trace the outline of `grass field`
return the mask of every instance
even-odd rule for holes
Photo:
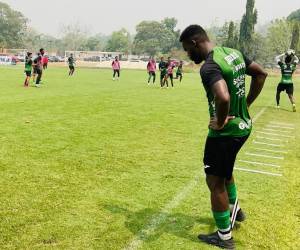
[[[183,84],[176,83],[175,89],[163,89],[145,84],[146,76],[144,71],[123,71],[120,82],[111,81],[111,70],[79,69],[74,77],[67,78],[67,68],[50,68],[45,72],[43,87],[23,89],[22,68],[1,67],[0,72],[0,111],[0,249],[188,249],[215,249],[198,242],[197,235],[201,232],[211,232],[215,230],[209,203],[209,193],[205,183],[202,166],[202,152],[207,132],[208,116],[206,99],[198,74],[185,74]],[[299,140],[300,118],[299,113],[292,113],[286,95],[282,95],[281,110],[274,109],[274,93],[279,77],[269,77],[262,94],[251,110],[252,117],[256,117],[253,134],[239,155],[238,168],[262,171],[265,173],[255,173],[235,170],[241,206],[247,214],[247,220],[233,231],[238,249],[300,249],[300,147]],[[295,81],[296,90],[295,95],[300,98],[300,81],[298,77]]]

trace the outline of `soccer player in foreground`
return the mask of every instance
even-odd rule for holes
[[[112,62],[113,76],[113,80],[117,79],[118,81],[120,77],[120,64],[118,56],[116,56],[114,61]],[[117,78],[114,77],[117,75]]]
[[[74,74],[75,68],[75,61],[73,55],[74,54],[70,54],[70,56],[68,58],[69,74],[69,76],[72,76]]]
[[[161,57],[161,60],[159,64],[160,76],[160,80],[161,88],[163,88],[165,84],[165,77],[167,73],[167,63],[164,61],[164,57]]]
[[[260,65],[251,61],[240,52],[231,48],[215,47],[202,27],[198,25],[191,25],[184,30],[180,38],[184,49],[187,53],[191,60],[198,64],[205,61],[200,71],[202,80],[208,99],[210,118],[209,127],[209,131],[206,142],[204,156],[204,168],[206,175],[206,181],[211,194],[211,203],[213,216],[218,230],[214,233],[206,235],[201,233],[198,238],[205,243],[214,245],[223,248],[234,249],[235,245],[232,236],[232,228],[236,217],[236,221],[243,221],[246,217],[238,205],[237,196],[237,191],[233,176],[233,168],[237,154],[249,136],[251,131],[252,125],[248,110],[250,106],[259,95],[263,87],[267,74]],[[245,80],[246,74],[252,76],[250,90],[247,97],[245,95]]]
[[[281,80],[277,87],[276,99],[277,107],[278,108],[280,108],[280,94],[282,91],[286,91],[292,105],[293,111],[294,112],[296,112],[296,106],[295,101],[293,96],[294,88],[292,78],[292,76],[296,69],[296,67],[299,61],[298,57],[295,55],[295,51],[291,50],[289,50],[284,54],[280,55],[275,58],[277,62],[280,67],[282,76]]]
[[[24,71],[26,75],[25,81],[24,83],[24,87],[28,87],[29,86],[30,78],[31,76],[33,63],[32,58],[32,54],[31,52],[27,52],[27,55],[25,59],[25,71]]]
[[[154,58],[150,58],[150,59],[147,65],[147,69],[149,76],[148,80],[148,84],[149,86],[152,76],[153,78],[153,84],[155,83],[156,77],[156,62]]]

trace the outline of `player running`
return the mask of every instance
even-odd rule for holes
[[[295,55],[295,51],[291,50],[289,50],[284,54],[282,54],[276,57],[277,62],[280,67],[282,76],[281,80],[277,87],[276,100],[277,104],[277,108],[280,108],[280,94],[282,91],[286,91],[292,105],[293,112],[296,112],[296,107],[295,100],[293,96],[294,88],[292,78],[292,76],[296,69],[296,67],[299,61],[298,57]]]
[[[159,64],[160,76],[160,80],[161,88],[163,88],[165,84],[165,77],[167,73],[167,63],[164,61],[164,57],[161,57],[161,60]]]
[[[75,60],[72,53],[71,53],[69,57],[68,58],[69,74],[69,76],[73,76],[75,69]]]
[[[153,77],[153,84],[155,84],[156,76],[156,62],[154,58],[150,58],[150,59],[147,65],[147,71],[149,75],[148,81],[148,85],[149,85],[152,77]]]
[[[213,216],[218,229],[215,233],[207,235],[200,234],[198,237],[203,242],[223,248],[234,249],[235,245],[232,236],[232,228],[236,217],[236,221],[243,221],[245,216],[239,206],[237,198],[237,191],[233,176],[233,168],[237,154],[249,136],[251,131],[252,125],[248,110],[250,106],[259,95],[263,87],[267,74],[257,63],[251,61],[244,56],[239,51],[234,49],[214,46],[204,29],[197,25],[191,25],[184,30],[180,37],[184,49],[192,60],[197,64],[205,61],[200,71],[202,80],[207,96],[210,116],[209,131],[206,142],[204,154],[204,168],[206,175],[206,181],[211,194],[211,203]],[[247,98],[245,95],[245,81],[246,73],[252,77],[250,89]]]
[[[168,89],[168,80],[170,77],[171,82],[171,86],[174,87],[173,80],[173,71],[175,67],[175,64],[171,61],[171,57],[168,57],[167,68],[167,74],[165,76],[165,80],[164,80],[167,86]]]
[[[27,55],[25,59],[25,71],[24,71],[26,76],[24,84],[24,87],[29,87],[29,84],[31,76],[33,63],[32,57],[32,53],[31,52],[27,52]]]
[[[120,76],[120,71],[121,67],[120,66],[120,62],[118,57],[117,55],[112,63],[113,75],[113,81],[118,80],[119,80]],[[117,74],[117,79],[116,77]]]
[[[176,79],[179,79],[180,83],[182,81],[183,75],[183,61],[180,61],[178,67],[177,68],[176,75]]]

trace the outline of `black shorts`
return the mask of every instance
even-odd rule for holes
[[[209,137],[207,138],[205,147],[204,158],[203,160],[205,172],[208,175],[212,175],[222,177],[227,179],[231,179],[233,171],[235,160],[238,153],[241,148],[248,138],[250,136],[246,136],[242,137],[216,137],[218,138]]]
[[[156,76],[156,73],[154,72],[149,72],[149,75],[152,76]]]
[[[179,78],[177,77],[182,76],[182,73],[176,73],[176,77]]]
[[[292,95],[294,91],[294,87],[293,84],[287,84],[279,83],[277,87],[277,91],[279,92],[286,91],[287,94],[291,94]]]
[[[27,77],[31,77],[31,71],[25,71],[25,73]]]
[[[73,66],[69,66],[70,71],[71,70],[74,70],[76,68]]]
[[[34,74],[38,74],[38,68],[33,68],[33,72]]]

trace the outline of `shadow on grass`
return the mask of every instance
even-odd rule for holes
[[[195,242],[199,242],[196,234],[190,232],[193,228],[195,224],[204,224],[210,226],[209,231],[213,230],[215,225],[213,219],[204,217],[204,218],[196,216],[196,217],[191,216],[180,213],[163,213],[160,211],[149,208],[144,209],[137,211],[129,211],[128,209],[120,207],[116,205],[104,205],[104,209],[105,209],[114,214],[121,214],[126,217],[125,225],[139,240],[146,241],[153,241],[158,239],[163,233],[167,233]]]

